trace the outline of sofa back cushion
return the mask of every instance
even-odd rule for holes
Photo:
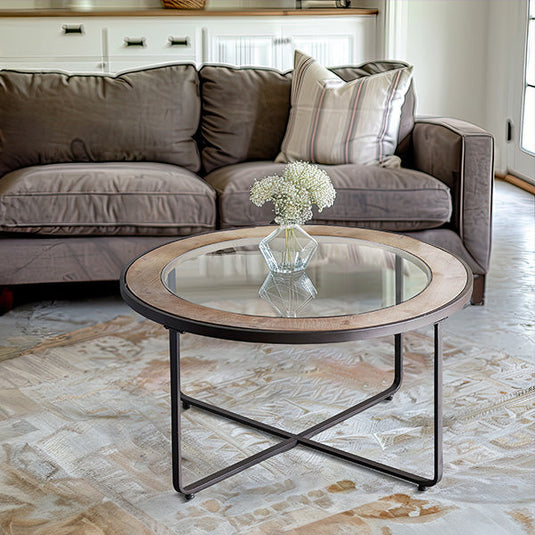
[[[199,72],[201,87],[202,111],[201,123],[202,145],[202,163],[207,173],[220,167],[248,160],[274,160],[278,153],[285,133],[289,115],[292,72],[284,73],[271,69],[214,65],[204,65]],[[340,67],[330,69],[345,81],[350,81],[361,77],[407,66],[406,62],[376,61],[353,67]],[[402,140],[411,132],[414,125],[414,94],[412,84],[407,93],[401,112],[401,120],[398,141]]]
[[[225,66],[207,65],[201,68],[199,72],[201,84],[202,106],[201,131],[202,139],[202,161],[204,169],[208,172],[223,166],[247,160],[273,160],[279,151],[288,120],[291,83],[291,76],[272,69],[250,68],[237,68]]]
[[[200,157],[194,137],[199,125],[200,103],[197,71],[193,65],[171,65],[124,73],[116,76],[6,71],[0,71],[0,177],[12,170],[38,164],[79,162],[128,161],[150,161],[175,164],[197,172],[200,168]]]

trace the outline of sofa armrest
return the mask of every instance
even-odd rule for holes
[[[480,267],[483,273],[487,272],[490,254],[493,176],[494,172],[494,139],[490,133],[465,121],[447,118],[417,118],[412,134],[413,152],[413,165],[415,169],[431,175],[448,185],[452,193],[453,211],[451,225],[461,238],[465,247]]]

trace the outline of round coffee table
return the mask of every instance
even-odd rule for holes
[[[472,273],[465,263],[443,250],[405,236],[377,231],[343,227],[307,226],[307,230],[320,244],[306,271],[293,274],[270,273],[258,249],[258,244],[273,228],[263,227],[215,232],[182,239],[159,247],[140,256],[124,269],[121,278],[121,294],[128,305],[144,316],[165,326],[170,333],[170,362],[173,481],[174,488],[189,499],[197,492],[279,453],[300,445],[415,483],[421,491],[435,484],[442,478],[442,347],[441,322],[469,301],[472,288]],[[190,397],[180,391],[180,334],[185,332],[239,341],[300,344],[329,343],[394,335],[394,376],[392,384],[385,390],[301,432],[292,433]],[[426,478],[314,441],[311,437],[385,400],[389,400],[401,385],[403,366],[402,333],[428,325],[434,325],[434,476]],[[271,434],[282,439],[278,444],[188,485],[182,483],[180,444],[180,413],[190,405]]]

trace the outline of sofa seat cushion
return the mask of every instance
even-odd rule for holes
[[[58,164],[27,167],[7,174],[0,181],[0,232],[69,236],[78,235],[128,235],[179,236],[214,229],[216,216],[215,191],[193,172],[173,165],[147,162],[125,163]]]
[[[430,175],[416,171],[401,168],[393,169],[355,164],[331,166],[318,166],[328,173],[337,192],[337,196],[333,206],[315,214],[312,222],[337,225],[352,226],[394,231],[409,231],[439,227],[450,220],[452,205],[449,187]],[[258,208],[249,201],[249,189],[256,179],[276,174],[282,174],[285,164],[262,161],[231,165],[217,170],[207,175],[205,179],[219,194],[220,227],[244,226],[268,224],[273,221],[274,215],[270,202]]]

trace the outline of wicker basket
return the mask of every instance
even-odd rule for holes
[[[163,8],[184,9],[204,9],[207,0],[162,0]]]

